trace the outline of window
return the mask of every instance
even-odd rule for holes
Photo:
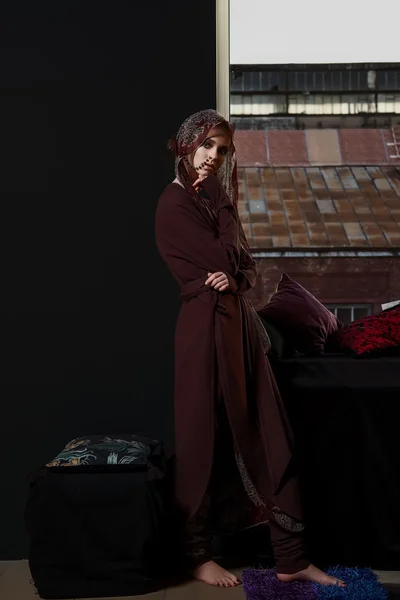
[[[250,116],[278,114],[286,114],[287,112],[286,98],[282,95],[258,94],[251,95],[249,94],[234,94],[231,99],[230,114],[233,116],[241,116],[248,115]]]
[[[397,218],[400,204],[395,161],[400,121],[400,45],[385,31],[385,44],[373,33],[376,26],[367,11],[352,9],[353,2],[329,13],[330,27],[325,27],[313,19],[317,0],[306,0],[298,5],[291,23],[287,20],[287,3],[269,3],[256,0],[218,0],[216,4],[217,16],[217,108],[225,116],[229,116],[236,128],[236,142],[241,188],[240,212],[252,251],[259,262],[259,285],[251,300],[258,302],[272,294],[279,279],[279,273],[291,268],[295,260],[297,274],[324,278],[323,287],[316,287],[326,299],[348,298],[348,302],[340,303],[334,300],[328,307],[341,321],[347,324],[372,313],[371,296],[377,306],[386,301],[386,287],[374,288],[373,280],[358,287],[353,280],[361,276],[369,281],[369,273],[384,271],[390,289],[399,278],[400,268],[399,254],[400,224]],[[264,204],[263,214],[251,210],[254,202]],[[394,33],[399,24],[392,19],[389,23]],[[359,289],[372,290],[363,296]]]
[[[232,116],[285,114],[298,115],[345,115],[376,114],[376,103],[374,95],[363,94],[353,95],[332,95],[328,94],[318,95],[290,94],[288,98],[284,95],[272,94],[241,94],[235,93],[231,95],[230,112]],[[400,112],[399,102],[400,95],[379,95],[378,112]]]
[[[236,116],[248,114],[252,104],[257,105],[253,113],[257,115],[287,114],[296,115],[355,115],[400,114],[400,75],[395,71],[382,71],[378,69],[369,69],[367,63],[363,69],[351,70],[325,70],[312,65],[306,66],[301,70],[281,65],[275,66],[230,65],[230,96],[231,114]],[[240,110],[241,103],[248,106],[248,110]]]
[[[386,70],[378,71],[377,75],[378,89],[381,90],[399,90],[400,86],[400,69],[394,69],[392,70]]]
[[[393,113],[400,114],[400,93],[396,94],[391,94],[385,93],[387,94],[378,94],[378,113]]]
[[[335,305],[329,304],[325,304],[326,308],[327,308],[345,325],[369,315],[372,314],[372,305],[366,304],[341,304]]]

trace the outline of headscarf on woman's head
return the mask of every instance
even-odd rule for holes
[[[237,208],[238,192],[237,172],[236,163],[236,152],[233,139],[234,127],[215,110],[210,109],[195,113],[186,119],[179,129],[176,139],[176,154],[175,173],[177,178],[188,191],[193,194],[192,181],[186,167],[185,162],[206,140],[212,130],[220,125],[225,125],[231,133],[232,138],[230,147],[226,156],[223,165],[217,170],[217,175],[226,192],[231,200],[232,204]]]
[[[236,150],[233,139],[234,131],[234,126],[231,124],[215,110],[210,109],[198,112],[192,115],[185,120],[179,129],[176,138],[176,143],[175,150],[176,154],[175,167],[175,174],[177,178],[186,190],[196,198],[200,198],[193,187],[193,182],[185,164],[189,156],[199,148],[209,136],[210,132],[215,128],[221,125],[227,126],[232,135],[231,143],[227,154],[223,163],[217,172],[217,176],[231,201],[236,213],[239,225],[239,238],[242,247],[248,255],[248,262],[254,262],[251,258],[250,253],[250,249],[239,218],[238,211],[238,178],[237,173]]]

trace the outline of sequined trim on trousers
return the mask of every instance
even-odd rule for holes
[[[250,478],[241,456],[239,453],[235,453],[235,456],[241,479],[247,494],[251,501],[257,506],[265,506],[265,504]]]
[[[271,511],[271,518],[280,526],[285,530],[291,532],[298,533],[304,530],[304,524],[294,519],[285,513],[279,510],[279,508],[275,506]]]

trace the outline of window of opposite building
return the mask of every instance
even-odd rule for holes
[[[325,304],[326,307],[345,325],[369,315],[371,315],[373,311],[373,308],[371,304]]]

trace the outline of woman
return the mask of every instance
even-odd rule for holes
[[[269,522],[278,578],[283,581],[310,580],[327,585],[344,585],[310,564],[304,551],[302,513],[292,458],[292,437],[286,414],[266,354],[266,335],[261,335],[261,324],[245,295],[255,284],[257,273],[237,212],[238,190],[233,127],[213,109],[193,114],[182,125],[170,146],[176,153],[175,180],[167,186],[159,201],[156,217],[156,238],[160,253],[179,284],[183,303],[177,324],[175,342],[175,427],[176,449],[176,498],[186,517],[185,552],[195,578],[212,585],[234,586],[241,582],[211,559],[211,539],[214,532],[248,527]]]

